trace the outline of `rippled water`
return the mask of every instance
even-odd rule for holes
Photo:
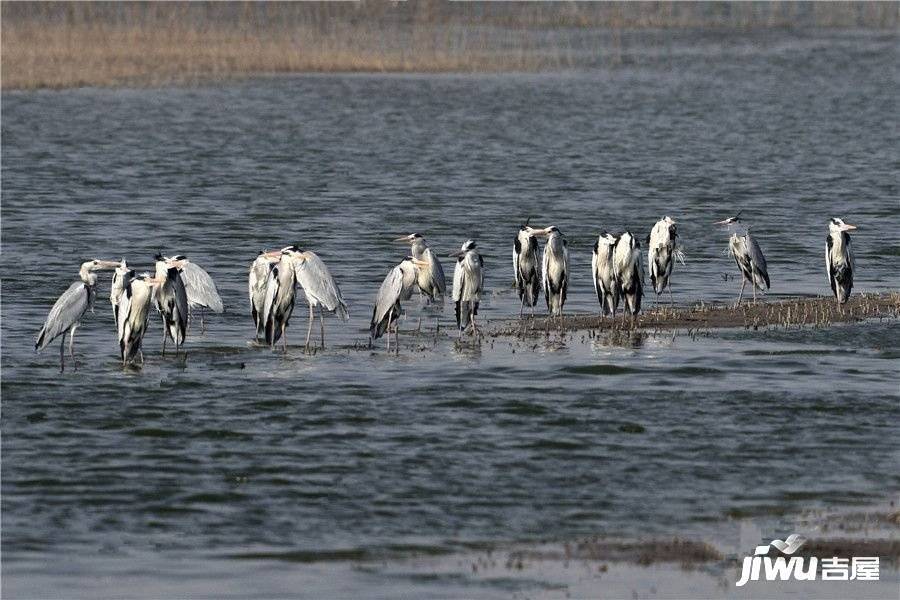
[[[897,289],[897,218],[896,37],[847,33],[808,37],[760,36],[683,45],[632,56],[618,68],[540,75],[359,75],[283,77],[201,88],[4,93],[2,126],[3,342],[3,579],[5,591],[23,595],[239,595],[492,594],[499,590],[459,587],[459,581],[410,581],[356,571],[339,582],[327,573],[334,562],[450,551],[464,547],[595,534],[616,537],[713,535],[737,518],[771,519],[817,507],[872,506],[900,490],[897,459],[899,324],[892,322],[770,332],[719,331],[706,338],[650,334],[627,342],[571,336],[459,346],[443,334],[404,335],[400,356],[363,350],[371,301],[382,278],[403,253],[390,239],[418,230],[444,255],[470,237],[480,242],[487,268],[484,318],[498,321],[518,312],[510,268],[510,243],[521,220],[558,225],[570,240],[573,276],[567,310],[596,310],[588,273],[593,237],[602,229],[646,232],[663,213],[678,219],[688,264],[676,268],[673,287],[679,303],[733,300],[738,287],[723,235],[708,224],[742,209],[768,256],[773,296],[826,293],[822,250],[828,217],[839,216],[861,227],[854,237],[858,291]],[[81,369],[59,375],[55,348],[34,356],[32,342],[49,308],[87,257],[121,258],[141,269],[158,249],[186,254],[213,274],[229,310],[189,336],[187,363],[158,356],[160,329],[154,318],[146,344],[147,364],[141,372],[121,372],[104,278],[96,306],[77,335]],[[298,241],[325,259],[352,307],[348,325],[328,319],[329,350],[311,357],[292,347],[286,356],[247,345],[253,333],[246,301],[246,268],[259,249]],[[432,329],[436,316],[411,301],[402,330]],[[307,321],[301,304],[288,331],[291,343],[301,342]],[[450,306],[438,318],[450,327]]]

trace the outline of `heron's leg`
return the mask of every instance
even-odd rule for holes
[[[391,327],[393,315],[393,306],[389,311],[387,318],[388,318],[387,329],[387,351],[390,352],[391,331]]]
[[[742,300],[742,295],[745,288],[746,283],[746,279],[742,279],[742,283],[737,304],[740,305],[740,304]]]
[[[307,336],[304,350],[307,354],[309,352],[310,344],[311,332],[314,320],[313,306],[310,303],[309,308],[309,319]]]
[[[319,309],[319,315],[321,331],[321,347],[323,351],[325,348],[325,335],[324,316],[322,307],[320,304]]]
[[[671,284],[669,284],[668,289],[669,294],[670,298],[670,306],[674,306],[674,302],[671,288]]]
[[[287,354],[286,353],[287,351],[286,328],[287,320],[283,321],[281,327],[282,333],[281,337],[282,339],[283,349],[283,353]]]
[[[523,294],[521,295],[520,314],[520,318],[523,316],[525,304],[525,295]]]
[[[64,362],[65,340],[65,335],[61,335],[60,354],[60,373],[64,372]]]
[[[757,301],[756,298],[756,289],[757,287],[755,282],[756,281],[752,282],[753,302],[755,305]]]
[[[69,354],[72,359],[75,370],[77,370],[77,360],[74,354],[74,338],[76,330],[78,326],[77,324],[73,325],[69,332]]]

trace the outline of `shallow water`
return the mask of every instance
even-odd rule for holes
[[[802,39],[767,36],[670,46],[670,54],[636,53],[618,68],[540,75],[364,75],[283,77],[201,88],[4,93],[2,122],[3,154],[3,588],[12,595],[261,595],[503,595],[512,591],[500,583],[468,586],[457,579],[410,579],[355,570],[333,578],[335,564],[591,534],[625,538],[734,535],[734,519],[758,519],[778,535],[789,516],[813,509],[879,505],[898,491],[898,325],[894,322],[761,332],[727,331],[700,338],[644,335],[628,341],[571,337],[461,345],[431,331],[437,315],[409,302],[400,356],[363,350],[371,300],[383,276],[405,252],[390,239],[418,230],[444,255],[470,237],[478,241],[486,262],[485,320],[507,319],[519,310],[511,284],[510,245],[520,221],[558,225],[570,240],[573,279],[567,310],[596,310],[588,272],[593,238],[602,229],[646,232],[663,213],[677,219],[688,262],[675,268],[676,302],[734,300],[738,287],[734,263],[722,254],[727,236],[708,224],[742,209],[768,257],[773,296],[826,293],[822,253],[828,217],[840,216],[861,226],[854,238],[858,291],[897,289],[897,218],[896,37],[841,33]],[[36,357],[31,344],[49,308],[86,258],[121,258],[142,269],[157,250],[184,253],[212,273],[229,310],[189,337],[187,362],[158,356],[160,327],[152,321],[143,371],[123,373],[118,366],[106,275],[76,342],[82,368],[60,375],[54,346]],[[299,351],[307,320],[302,303],[295,311],[287,356],[251,346],[245,271],[259,249],[297,241],[326,260],[352,308],[349,324],[328,319],[329,350],[310,357]],[[438,317],[446,330],[453,319],[450,305]]]

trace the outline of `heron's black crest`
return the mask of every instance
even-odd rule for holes
[[[186,260],[187,258],[186,256],[182,255],[178,255],[174,257],[173,260]]]
[[[156,261],[160,261],[164,260],[164,257],[161,252],[157,252],[153,259]]]
[[[523,225],[520,228],[520,230],[524,230],[527,226],[528,227],[530,222],[531,216],[529,216],[525,221]]]
[[[420,239],[424,237],[419,233],[415,233],[411,234],[411,236],[412,239]]]

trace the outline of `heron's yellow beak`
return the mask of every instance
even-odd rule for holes
[[[857,226],[850,224],[845,223],[842,228],[842,231],[846,231],[857,230],[858,228]]]
[[[391,240],[396,243],[407,243],[411,241],[409,236],[404,236]]]
[[[265,252],[264,256],[270,259],[280,259],[280,258],[282,254],[281,250],[277,250],[275,251]]]
[[[413,264],[420,268],[429,267],[430,263],[426,261],[418,260],[420,259],[413,258],[412,260]]]

